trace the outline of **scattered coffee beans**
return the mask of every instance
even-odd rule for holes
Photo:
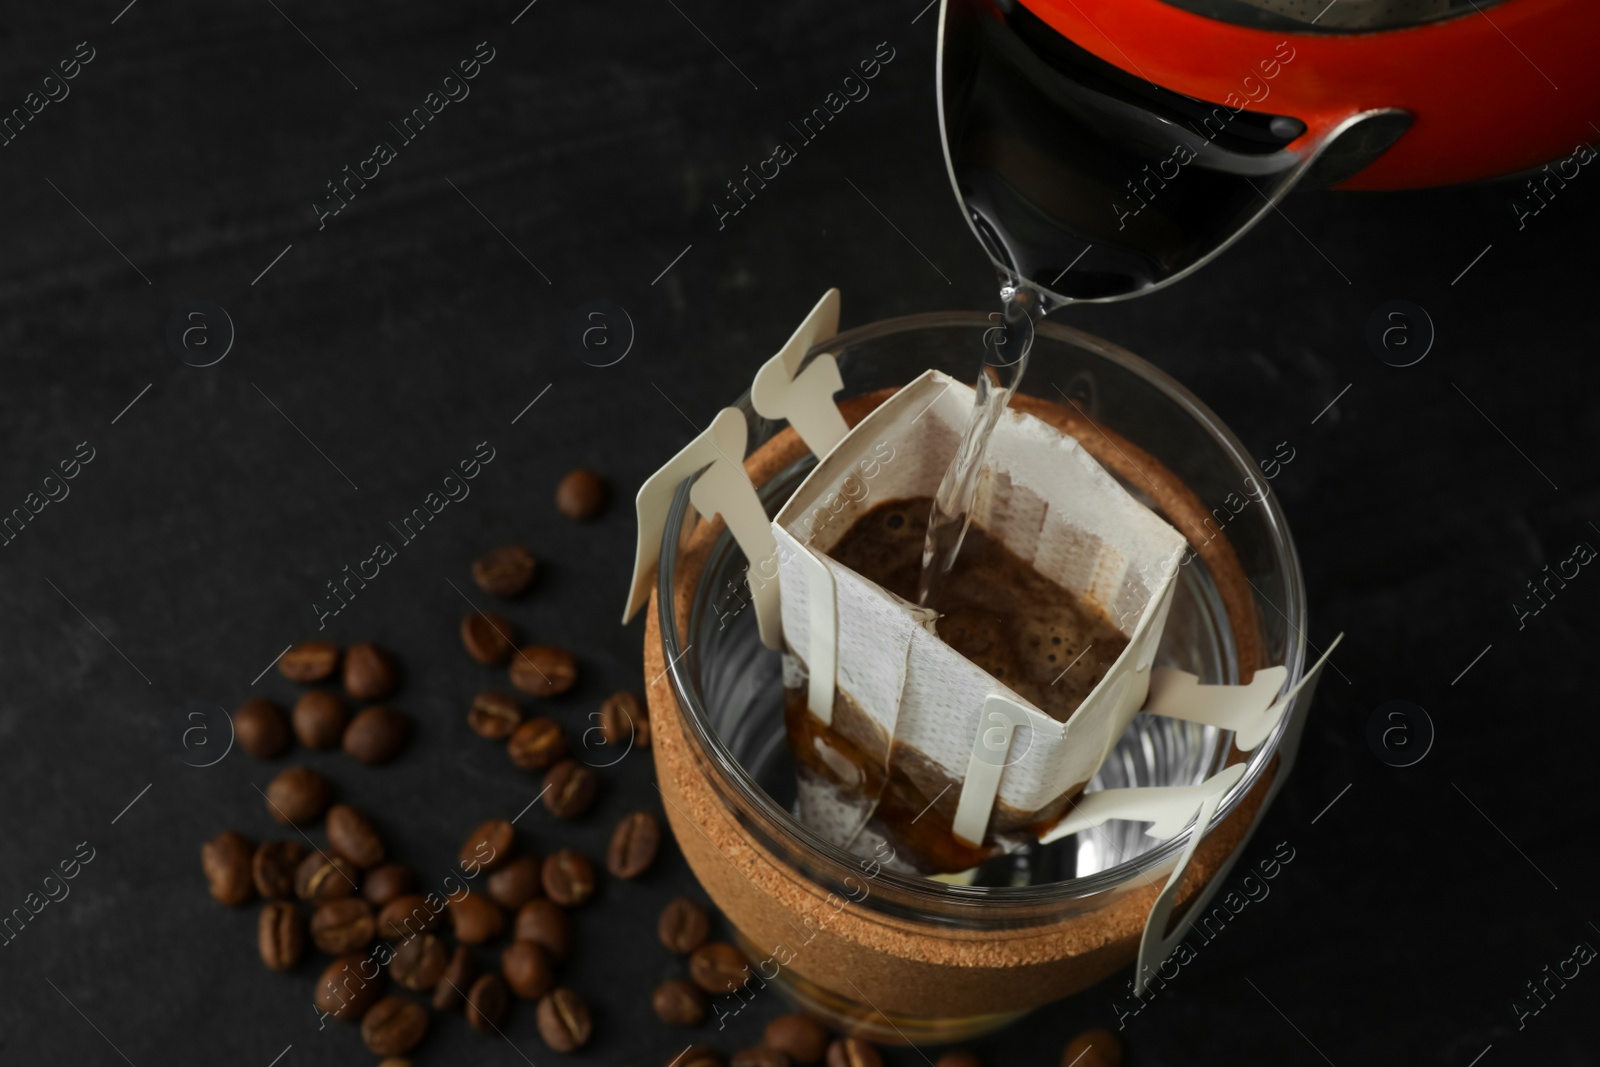
[[[357,702],[371,702],[384,699],[394,691],[396,683],[396,671],[392,658],[374,644],[362,642],[350,646],[345,652],[342,676],[345,692]]]
[[[294,896],[294,875],[305,854],[305,847],[297,840],[263,842],[255,851],[252,863],[252,875],[256,891],[264,898],[289,898]]]
[[[293,729],[296,737],[306,747],[319,750],[330,749],[339,746],[350,717],[344,705],[336,694],[323,690],[311,690],[301,696],[293,709]]]
[[[775,1019],[766,1026],[762,1042],[767,1046],[784,1052],[797,1067],[814,1067],[823,1061],[829,1042],[828,1032],[814,1019],[800,1014],[790,1014]]]
[[[706,1046],[696,1046],[687,1050],[667,1063],[666,1067],[724,1067],[724,1059],[716,1050]]]
[[[618,692],[606,700],[601,706],[599,724],[602,736],[607,744],[625,746],[631,743],[634,748],[645,749],[650,748],[650,725],[644,705],[634,694],[627,692]]]
[[[728,994],[746,981],[748,968],[745,958],[734,945],[718,942],[704,945],[691,954],[689,961],[690,976],[696,985],[712,996]]]
[[[479,663],[488,666],[500,666],[505,664],[515,647],[514,629],[509,621],[499,615],[484,613],[469,615],[463,618],[460,628],[461,639],[468,654]]]
[[[561,726],[552,718],[537,718],[522,723],[511,733],[507,746],[508,755],[515,766],[524,770],[537,771],[545,770],[568,755],[568,747]]]
[[[543,947],[553,963],[559,964],[567,960],[570,955],[572,946],[571,920],[563,909],[548,899],[535,899],[519,908],[514,926],[514,937],[518,940],[533,941]]]
[[[829,1046],[826,1057],[827,1067],[882,1067],[883,1062],[881,1056],[875,1047],[856,1038],[851,1037],[836,1040]]]
[[[468,991],[465,1010],[467,1021],[473,1028],[485,1033],[493,1033],[504,1018],[509,1002],[509,993],[505,982],[498,974],[490,973],[479,977]]]
[[[435,988],[432,1001],[434,1009],[441,1011],[453,1010],[461,1006],[478,973],[476,963],[466,946],[457,946]]]
[[[563,1053],[570,1052],[586,1044],[592,1035],[592,1023],[588,1005],[570,989],[558,988],[539,1001],[536,1013],[537,1028],[542,1039],[554,1051]]]
[[[268,968],[278,971],[290,970],[303,955],[306,938],[304,920],[293,904],[276,899],[263,907],[258,920],[258,947],[261,958]]]
[[[363,869],[370,869],[381,863],[384,857],[384,847],[376,831],[366,816],[348,805],[337,804],[328,809],[326,828],[329,843],[333,851]]]
[[[357,890],[357,868],[340,855],[314,852],[306,855],[296,870],[295,879],[295,892],[300,899],[316,903],[352,896]]]
[[[383,706],[366,708],[352,720],[343,735],[343,748],[346,753],[360,762],[370,765],[382,765],[393,759],[405,745],[411,733],[411,721],[406,715]]]
[[[299,827],[313,822],[321,817],[331,801],[332,789],[328,782],[317,772],[305,766],[293,766],[279,773],[268,785],[265,791],[268,809],[274,819],[283,824]]]
[[[520,546],[503,546],[484,553],[472,564],[472,575],[476,584],[488,594],[502,598],[511,598],[521,595],[531,584],[536,572],[535,558],[528,550]]]
[[[289,680],[304,683],[319,681],[331,676],[338,664],[340,654],[338,646],[331,643],[314,641],[294,645],[280,657],[277,665],[280,673]]]
[[[786,1054],[778,1050],[766,1047],[753,1047],[736,1052],[730,1062],[730,1067],[792,1067],[792,1062]]]
[[[562,848],[545,859],[541,873],[541,880],[545,893],[550,900],[565,907],[576,907],[588,901],[593,894],[596,886],[593,869],[587,858],[571,848]]]
[[[392,995],[378,1002],[363,1017],[361,1023],[362,1038],[368,1049],[376,1055],[392,1055],[407,1052],[421,1042],[429,1027],[429,1016],[427,1008],[415,1001],[399,995]]]
[[[607,869],[614,876],[624,879],[632,879],[644,873],[653,863],[659,846],[660,832],[656,818],[649,812],[639,811],[626,816],[617,826],[610,841],[607,856]]]
[[[468,837],[460,850],[459,859],[460,866],[469,874],[475,876],[478,872],[495,870],[509,860],[515,837],[515,830],[511,823],[504,819],[490,819],[479,825]]]
[[[467,714],[469,727],[479,736],[493,740],[502,740],[510,737],[522,719],[522,711],[513,698],[501,692],[486,691],[476,694]]]
[[[381,910],[378,919],[378,933],[382,937],[406,938],[436,929],[442,918],[442,910],[434,910],[423,896],[411,892],[391,899]]]
[[[518,690],[536,697],[553,697],[566,692],[575,684],[577,676],[576,662],[570,654],[564,650],[545,646],[528,646],[516,651],[510,662],[510,680]]]
[[[941,1055],[934,1067],[982,1067],[981,1062],[975,1054],[965,1050],[950,1050]]]
[[[538,897],[541,891],[541,864],[537,857],[530,855],[521,855],[487,877],[485,888],[487,895],[502,908],[514,912],[528,902]]]
[[[547,774],[544,783],[543,803],[550,813],[560,819],[575,819],[586,813],[595,801],[599,786],[599,777],[595,770],[572,759],[566,759],[554,765]]]
[[[211,895],[221,903],[231,906],[241,905],[253,898],[256,889],[252,872],[252,862],[255,851],[254,843],[237,832],[226,831],[206,843],[202,850],[202,863]]]
[[[1072,1064],[1076,1067],[1120,1067],[1123,1060],[1123,1047],[1120,1038],[1114,1033],[1105,1029],[1091,1029],[1080,1034],[1071,1041],[1063,1052],[1061,1060],[1062,1067]]]
[[[370,905],[364,900],[354,896],[327,901],[318,906],[310,921],[310,931],[313,942],[320,951],[335,956],[355,952],[364,948],[372,941],[376,930],[375,919]]]
[[[408,892],[414,887],[415,881],[412,871],[402,863],[390,862],[368,871],[363,880],[361,889],[363,897],[376,908],[382,908],[396,898]]]
[[[704,908],[688,898],[679,897],[673,900],[663,910],[658,921],[658,935],[662,943],[669,951],[680,954],[691,953],[705,943],[710,931],[709,917]]]
[[[697,1026],[705,1020],[708,1004],[707,996],[691,982],[679,979],[663,982],[655,989],[652,1000],[653,1009],[658,1019],[665,1024],[676,1026]]]
[[[361,954],[349,954],[333,961],[318,979],[315,989],[314,1002],[318,1010],[343,1021],[357,1023],[380,997],[383,986],[383,973],[374,961]]]
[[[464,944],[478,944],[498,937],[505,927],[505,917],[503,912],[483,894],[470,892],[447,902],[455,937]]]
[[[290,733],[288,720],[281,707],[269,700],[256,698],[247,701],[233,713],[233,728],[239,744],[250,755],[263,759],[269,759],[281,755],[290,745]]]
[[[556,499],[557,508],[567,517],[579,520],[587,520],[596,517],[604,508],[607,497],[606,486],[600,477],[591,470],[577,469],[566,475],[558,485]]]
[[[450,962],[450,954],[443,941],[435,934],[423,934],[402,942],[389,963],[390,977],[401,986],[414,992],[431,991],[437,987],[445,973]]]
[[[533,941],[520,940],[514,942],[503,951],[501,959],[501,970],[512,992],[522,999],[538,1000],[550,992],[554,984],[554,973],[552,965],[543,948]]]

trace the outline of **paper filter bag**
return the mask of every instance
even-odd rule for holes
[[[958,836],[976,845],[986,836],[1054,818],[1091,778],[1144,701],[1185,541],[1178,532],[1130,495],[1072,439],[1034,417],[1008,410],[994,429],[972,519],[1042,575],[1102,611],[1129,641],[1126,650],[1066,722],[1058,722],[955,651],[932,628],[934,613],[903,600],[830,558],[828,552],[860,516],[884,501],[934,495],[974,405],[973,388],[929,370],[871,413],[827,454],[773,520],[788,680],[806,691],[806,707],[836,744],[813,737],[836,783],[860,785],[863,793],[828,796],[802,779],[801,818],[842,846],[860,832],[891,763],[952,821]]]

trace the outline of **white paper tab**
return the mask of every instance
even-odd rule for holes
[[[1004,694],[996,693],[986,698],[968,763],[952,827],[955,836],[968,846],[976,846],[983,841],[1005,768],[1014,762],[1010,752],[1017,728],[1029,725],[1030,711]]]
[[[849,430],[832,397],[844,388],[835,358],[830,352],[819,356],[801,372],[800,367],[805,354],[815,345],[836,335],[840,314],[840,292],[835,288],[827,291],[779,352],[764,364],[755,377],[751,391],[751,402],[756,411],[768,419],[786,419],[818,459],[828,454]]]
[[[742,464],[748,430],[744,415],[736,408],[723,408],[713,422],[643,484],[637,495],[638,537],[629,600],[622,620],[627,623],[648,600],[651,580],[658,566],[663,529],[673,496],[684,479],[700,475],[691,489],[691,501],[703,516],[721,515],[752,565],[775,554],[775,545],[765,510]],[[776,587],[771,583],[750,583],[762,639],[768,647],[776,647],[782,633]]]
[[[1112,819],[1151,822],[1145,833],[1151,837],[1164,840],[1179,834],[1208,798],[1224,793],[1240,780],[1248,766],[1243,761],[1228,767],[1195,786],[1117,788],[1083,794],[1072,809],[1039,840],[1043,845],[1102,824]]]
[[[1234,743],[1242,751],[1252,751],[1270,734],[1295,696],[1314,679],[1342,640],[1342,632],[1299,681],[1280,697],[1276,695],[1288,673],[1286,667],[1278,666],[1258,670],[1247,686],[1202,685],[1196,676],[1187,672],[1163,668],[1154,671],[1144,712],[1234,731]]]

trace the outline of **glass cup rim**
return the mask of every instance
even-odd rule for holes
[[[834,883],[863,870],[861,858],[822,839],[769,796],[734,757],[716,731],[698,693],[675,615],[674,573],[679,550],[678,537],[692,508],[688,494],[695,477],[690,475],[677,487],[664,528],[657,577],[658,623],[671,687],[701,756],[723,775],[717,791],[727,797],[730,787],[746,813],[760,816],[775,839],[762,842],[782,848],[781,859],[815,879],[821,867],[833,868]],[[942,906],[976,904],[1024,907],[1068,903],[1125,885],[1179,858],[1194,830],[1193,821],[1179,834],[1127,861],[1083,877],[1030,886],[963,886],[884,870],[872,877],[878,885],[893,889],[915,904]],[[1045,319],[1035,333],[1078,348],[1137,375],[1183,409],[1214,440],[1241,473],[1254,473],[1256,463],[1232,431],[1193,393],[1166,372],[1122,347],[1075,328]],[[1273,605],[1294,629],[1285,655],[1289,687],[1305,672],[1306,589],[1295,544],[1275,494],[1269,494],[1261,510],[1277,565],[1284,577],[1284,605]],[[913,314],[875,321],[837,334],[811,347],[804,360],[898,334],[954,328],[989,328],[993,317],[973,310]],[[1246,772],[1222,798],[1207,832],[1214,832],[1263,778],[1306,693],[1298,693],[1273,731],[1249,754]],[[743,411],[752,425],[763,420],[752,408],[748,388],[730,405]],[[1258,607],[1265,598],[1257,591]]]

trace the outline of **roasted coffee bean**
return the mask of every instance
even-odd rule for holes
[[[251,866],[253,881],[257,892],[264,898],[289,898],[294,896],[294,882],[295,872],[305,855],[305,848],[299,841],[293,840],[263,842],[255,851]]]
[[[576,683],[577,667],[572,655],[564,650],[545,646],[528,646],[517,650],[510,662],[510,680],[518,690],[536,697],[553,697],[566,692]]]
[[[541,881],[547,897],[554,902],[565,907],[576,907],[588,901],[595,891],[596,883],[592,866],[586,857],[571,848],[562,848],[545,859],[541,872]]]
[[[507,746],[508,755],[515,766],[521,769],[535,771],[545,770],[568,755],[569,749],[561,726],[553,718],[540,717],[522,723],[511,733]]]
[[[480,736],[494,741],[509,738],[522,720],[522,711],[513,698],[501,692],[485,691],[477,694],[474,698],[467,715],[469,727]]]
[[[510,998],[506,984],[499,974],[490,973],[481,976],[473,984],[467,994],[465,1012],[469,1025],[481,1032],[493,1033],[504,1019]]]
[[[644,705],[634,694],[625,691],[614,694],[603,703],[599,713],[601,734],[607,744],[646,749],[650,748],[650,725]]]
[[[480,824],[466,839],[459,853],[459,865],[470,875],[474,876],[480,871],[492,871],[502,866],[510,859],[515,840],[515,830],[510,821],[503,819],[490,819]]]
[[[455,937],[465,944],[478,944],[498,937],[505,927],[505,917],[503,912],[483,894],[470,892],[447,902]]]
[[[367,817],[348,805],[336,804],[328,810],[326,828],[328,839],[333,851],[347,859],[362,869],[370,869],[381,863],[384,857],[384,847],[375,829]]]
[[[433,990],[438,985],[450,962],[450,954],[443,941],[435,934],[423,934],[403,941],[388,964],[391,978],[402,987],[417,992]]]
[[[460,626],[460,636],[467,653],[479,663],[488,666],[505,665],[515,647],[515,632],[511,623],[501,616],[487,613],[464,616]]]
[[[234,732],[240,746],[251,755],[264,760],[281,755],[289,746],[291,738],[287,716],[277,704],[263,698],[256,698],[247,701],[234,712],[233,719]]]
[[[345,691],[352,699],[361,702],[379,701],[390,695],[396,687],[396,668],[389,654],[372,643],[362,642],[350,646],[345,652],[342,675]]]
[[[391,899],[381,910],[378,917],[378,932],[381,937],[407,938],[436,929],[442,919],[443,907],[436,909],[430,905],[429,899],[415,893],[408,893]]]
[[[797,1014],[790,1014],[775,1019],[765,1027],[763,1045],[783,1051],[797,1067],[814,1067],[823,1061],[829,1042],[829,1034],[816,1020],[808,1016]]]
[[[301,899],[316,903],[347,897],[356,894],[358,871],[351,862],[339,855],[314,852],[306,855],[297,869],[295,877],[295,893]]]
[[[298,962],[304,952],[306,937],[304,920],[294,905],[286,901],[277,900],[267,903],[260,913],[258,921],[258,949],[263,962],[270,968],[277,971],[288,971]]]
[[[492,549],[480,556],[472,565],[473,580],[481,589],[493,596],[504,598],[513,598],[523,593],[532,582],[536,572],[536,560],[526,548],[512,545]]]
[[[334,960],[320,976],[315,987],[314,1002],[318,1010],[341,1020],[353,1023],[358,1022],[379,998],[383,989],[384,975],[376,961],[360,953],[353,953]]]
[[[334,748],[339,745],[349,720],[348,710],[338,696],[325,690],[311,690],[302,695],[293,708],[293,730],[300,743],[312,749],[323,750]]]
[[[422,1041],[427,1032],[430,1022],[427,1007],[402,995],[392,995],[381,1000],[364,1015],[361,1022],[362,1038],[368,1049],[376,1055],[393,1055],[409,1051]]]
[[[586,813],[595,801],[599,786],[599,776],[593,768],[568,758],[554,765],[546,775],[544,782],[543,804],[551,814],[562,819],[575,819]]]
[[[310,931],[313,942],[320,951],[334,956],[355,952],[366,947],[374,938],[376,926],[371,906],[365,901],[355,896],[327,901],[319,905],[313,914],[310,923]]]
[[[724,1067],[725,1060],[716,1050],[707,1046],[696,1046],[687,1050],[667,1063],[666,1067]]]
[[[332,798],[332,788],[320,774],[306,766],[292,766],[279,773],[268,785],[265,791],[268,810],[274,819],[281,823],[298,827],[315,822],[326,810]]]
[[[467,993],[478,974],[477,964],[465,946],[457,946],[446,967],[435,986],[432,1003],[435,1010],[443,1011],[456,1009],[464,1003]]]
[[[1077,1067],[1120,1067],[1123,1060],[1123,1047],[1120,1038],[1112,1031],[1098,1028],[1082,1032],[1072,1040],[1063,1052],[1061,1060],[1062,1067],[1073,1065]]]
[[[680,954],[691,953],[705,943],[710,931],[709,917],[704,908],[688,898],[679,897],[673,900],[663,910],[658,921],[658,936],[662,943],[669,951]]]
[[[856,1038],[850,1037],[836,1040],[829,1046],[826,1057],[827,1067],[882,1067],[883,1061],[875,1047]]]
[[[488,876],[485,886],[486,893],[495,903],[509,911],[515,911],[541,894],[541,863],[537,857],[523,854]]]
[[[588,1006],[577,994],[567,988],[558,988],[539,1001],[536,1013],[537,1028],[542,1039],[554,1051],[564,1053],[573,1051],[587,1043],[592,1035],[592,1021]]]
[[[975,1054],[964,1050],[951,1050],[940,1056],[934,1067],[982,1067],[981,1061]]]
[[[289,680],[304,683],[322,680],[332,675],[339,662],[340,651],[338,646],[327,642],[312,641],[294,645],[281,656],[277,665],[280,673]]]
[[[503,951],[501,959],[501,970],[512,992],[522,999],[537,1000],[549,993],[554,983],[554,973],[552,965],[543,948],[533,941],[515,941]]]
[[[376,908],[382,908],[401,895],[407,893],[414,887],[415,881],[412,871],[403,864],[393,862],[383,864],[367,872],[362,882],[362,896]]]
[[[716,941],[702,946],[689,957],[689,971],[693,982],[706,992],[714,996],[727,994],[737,988],[747,980],[748,966],[742,953],[733,945]]]
[[[564,963],[570,955],[572,946],[571,922],[565,911],[549,899],[537,899],[524,904],[518,911],[514,926],[514,937],[518,940],[534,941],[544,948],[551,961],[556,964]]]
[[[614,877],[632,879],[645,872],[653,863],[659,846],[660,836],[659,825],[653,814],[639,810],[627,816],[617,825],[610,841],[607,857],[607,869]]]
[[[667,1025],[682,1026],[697,1026],[705,1020],[708,1004],[707,996],[691,982],[679,979],[663,982],[655,989],[652,1000],[653,1009],[658,1019]]]
[[[411,721],[408,716],[384,706],[369,707],[356,715],[344,732],[342,742],[345,753],[367,765],[382,765],[392,760],[405,745],[411,734]]]
[[[730,1067],[792,1067],[792,1061],[786,1054],[776,1049],[760,1046],[740,1050],[735,1053],[730,1062]]]
[[[556,499],[557,508],[566,516],[578,520],[589,520],[599,515],[604,508],[608,494],[604,481],[590,469],[576,469],[567,474],[558,485]]]
[[[242,905],[252,899],[256,889],[252,873],[252,863],[255,851],[255,844],[238,832],[226,831],[204,844],[202,851],[202,862],[210,893],[219,902],[232,906]]]

